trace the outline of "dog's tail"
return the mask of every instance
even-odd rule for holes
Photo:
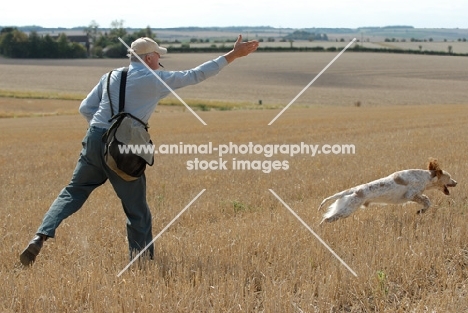
[[[327,202],[332,201],[339,199],[340,199],[345,196],[353,193],[355,191],[353,190],[349,189],[335,194],[329,197],[324,199],[321,203],[318,209],[319,212],[324,206]]]

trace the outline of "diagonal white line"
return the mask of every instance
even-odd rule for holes
[[[327,69],[356,41],[355,37],[334,59],[307,85],[307,86],[303,88],[301,92],[293,99],[290,102],[268,125],[269,126],[273,124],[277,118],[279,118],[289,107],[290,106],[309,88]]]
[[[162,83],[169,90],[180,102],[184,104],[187,109],[204,125],[208,125],[193,111],[191,107],[187,105],[183,99],[179,97],[177,93],[164,82],[146,63],[133,51],[131,51],[132,54],[144,65],[145,65],[148,70]],[[130,48],[119,36],[118,38],[121,42],[121,43],[125,45],[127,49],[131,49]]]
[[[322,239],[304,222],[287,204],[271,189],[268,190],[288,209],[314,236],[341,262],[356,278],[357,274],[339,257]]]
[[[125,268],[121,270],[117,276],[118,277],[120,277],[137,259],[155,242],[172,224],[190,207],[206,190],[207,189],[203,189],[183,210],[170,222],[167,225],[148,245],[134,257],[134,258]]]

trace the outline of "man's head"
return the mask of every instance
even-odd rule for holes
[[[159,60],[160,56],[167,53],[167,49],[158,45],[153,39],[146,37],[142,37],[132,42],[129,52],[128,50],[131,61],[140,61],[134,55],[134,53],[138,55],[151,69],[155,70],[159,68]]]

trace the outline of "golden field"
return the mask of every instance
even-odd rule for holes
[[[364,106],[398,104],[466,104],[466,82],[468,78],[468,57],[461,57],[358,53],[347,51],[335,61],[294,104],[304,106],[327,105],[352,105],[359,100]],[[225,68],[219,75],[196,86],[192,86],[176,91],[183,99],[210,100],[256,104],[261,99],[264,105],[286,106],[338,53],[297,53],[256,53],[239,60]],[[114,68],[128,65],[127,59],[83,60],[13,60],[0,58],[0,90],[47,92],[52,94],[77,95],[85,96],[95,85],[103,74]],[[172,54],[170,52],[160,60],[167,70],[179,70],[191,68],[217,56],[213,54],[190,53],[184,54]]]
[[[271,126],[266,126],[280,111],[278,107],[286,105],[335,55],[308,53],[310,69],[304,67],[306,54],[256,54],[231,65],[210,81],[182,90],[180,95],[191,99],[244,102],[254,104],[261,98],[267,109],[220,111],[196,111],[208,126],[203,126],[191,113],[181,107],[160,106],[149,122],[154,144],[248,144],[354,144],[356,154],[276,156],[268,160],[288,161],[289,168],[265,173],[259,170],[187,170],[186,162],[193,159],[218,160],[216,155],[158,155],[154,166],[147,170],[148,191],[147,196],[153,215],[153,234],[157,234],[203,189],[207,190],[155,243],[156,259],[152,262],[132,265],[121,277],[116,276],[128,263],[124,212],[110,185],[106,184],[95,191],[81,210],[62,223],[55,239],[47,241],[34,266],[28,269],[20,266],[18,256],[38,227],[46,210],[71,177],[87,127],[85,120],[75,113],[80,101],[44,100],[1,98],[0,107],[3,116],[31,116],[0,119],[1,247],[0,272],[2,276],[0,312],[463,312],[468,310],[467,188],[463,181],[468,174],[466,75],[467,59],[442,57],[345,54]],[[427,191],[434,205],[425,215],[416,215],[418,204],[390,205],[360,210],[349,218],[318,226],[322,215],[317,209],[322,199],[338,191],[408,168],[424,168],[429,157],[436,157],[458,183],[448,197],[437,191]],[[3,64],[0,76],[10,69],[10,79],[0,78],[0,89],[85,94],[116,61],[105,60],[99,67],[76,63],[65,67],[51,61],[25,61],[25,65]],[[274,191],[358,274],[355,278],[268,190]],[[208,55],[173,55],[164,60],[164,66],[171,68],[180,57],[181,66],[196,63]],[[232,159],[269,159],[258,155],[224,155],[229,165]],[[40,79],[35,75],[46,69],[51,72]],[[74,72],[73,82],[63,78]],[[353,106],[359,100],[362,107]]]

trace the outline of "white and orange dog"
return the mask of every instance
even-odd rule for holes
[[[355,211],[362,206],[366,207],[372,203],[381,204],[402,204],[410,201],[415,202],[423,206],[417,213],[424,213],[431,205],[430,199],[422,193],[426,190],[433,189],[437,189],[441,191],[446,195],[451,195],[447,187],[455,187],[458,183],[451,178],[450,174],[440,168],[438,160],[431,158],[428,164],[428,170],[414,169],[405,170],[396,172],[386,177],[342,191],[323,200],[319,208],[319,210],[329,201],[336,200],[329,207],[320,224],[324,222],[332,222],[349,216]]]

